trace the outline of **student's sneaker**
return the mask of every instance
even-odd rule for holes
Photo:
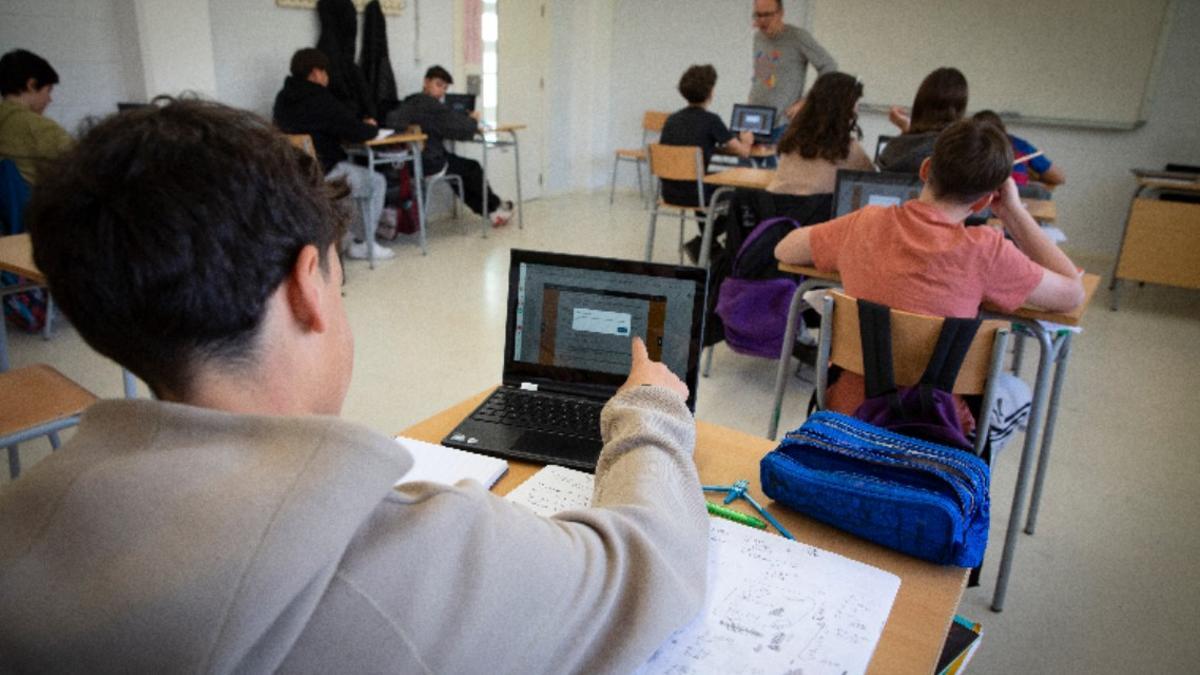
[[[508,224],[513,216],[513,203],[510,201],[505,201],[494,211],[489,216],[493,227],[502,227]]]
[[[368,244],[364,241],[360,242],[353,242],[350,246],[347,254],[349,258],[356,259],[365,260],[369,258]],[[395,252],[392,250],[374,243],[370,244],[374,251],[374,260],[387,260],[395,257]]]

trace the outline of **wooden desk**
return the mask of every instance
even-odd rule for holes
[[[47,285],[47,278],[37,267],[33,259],[31,239],[28,233],[0,237],[0,270],[16,273],[28,279],[31,283],[17,288],[36,287],[43,287]],[[9,367],[7,336],[7,323],[0,309],[0,372],[7,371]],[[125,398],[137,398],[136,381],[128,370],[122,368]]]
[[[517,195],[517,216],[518,228],[523,229],[523,202],[519,156],[519,144],[516,132],[526,128],[525,124],[504,124],[489,128],[482,129],[471,139],[461,142],[477,143],[481,145],[482,191],[486,203],[488,183],[487,175],[488,171],[488,149],[496,147],[512,147],[514,151],[515,175]],[[491,226],[485,206],[482,218],[482,237],[486,238]]]
[[[881,547],[812,520],[766,499],[759,486],[759,461],[764,454],[775,447],[776,443],[719,426],[698,421],[696,459],[702,482],[725,484],[741,478],[750,479],[752,496],[765,506],[799,540],[888,571],[901,577],[900,589],[869,668],[870,673],[932,673],[966,582],[966,569],[938,566]],[[437,443],[480,403],[487,391],[402,431],[403,435]],[[510,460],[509,472],[492,488],[500,494],[506,494],[539,469],[540,465]],[[733,503],[746,514],[751,512],[737,501]]]
[[[427,254],[425,201],[423,195],[423,168],[421,160],[421,148],[427,137],[424,133],[407,131],[367,141],[357,145],[347,146],[346,150],[348,154],[366,157],[368,170],[373,172],[376,166],[385,164],[399,166],[409,162],[413,163],[414,185],[418,209],[419,233],[419,244],[423,256]],[[360,207],[364,223],[365,239],[371,245],[367,246],[369,267],[374,270],[375,233],[378,222],[368,222],[366,207]]]
[[[36,266],[33,260],[31,241],[28,233],[0,237],[0,270],[11,272],[26,278],[38,286],[45,286],[47,282],[45,277]]]
[[[1069,330],[1046,328],[1041,321],[1072,327],[1078,326],[1100,283],[1099,275],[1085,273],[1082,280],[1085,292],[1084,302],[1072,312],[1058,313],[1031,306],[1022,307],[1012,312],[1003,312],[997,307],[985,305],[983,311],[1012,320],[1014,329],[1037,340],[1039,347],[1039,362],[1032,394],[1031,411],[1029,416],[1010,516],[992,607],[997,612],[1002,610],[1015,552],[1034,456],[1037,461],[1025,532],[1033,535],[1047,470],[1073,332]],[[840,275],[810,267],[780,263],[779,269],[787,273],[804,275],[808,278],[797,290],[789,307],[787,326],[776,375],[776,390],[768,438],[776,437],[793,341],[804,292],[818,286],[840,285]],[[1014,351],[1014,371],[1019,367],[1019,351]],[[1041,449],[1036,450],[1041,435]]]
[[[1140,178],[1130,205],[1123,231],[1122,239],[1110,286],[1112,310],[1117,310],[1120,282],[1126,279],[1192,289],[1200,288],[1200,204],[1175,201],[1167,201],[1143,195],[1151,191],[1172,192],[1200,195],[1200,179],[1186,179],[1172,180],[1148,177]]]

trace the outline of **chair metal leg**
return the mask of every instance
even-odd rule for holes
[[[684,232],[686,220],[686,212],[682,211],[680,213],[678,244],[678,257],[680,266],[684,263]]]
[[[20,466],[19,451],[19,445],[10,445],[8,448],[8,455],[10,478],[14,480],[19,477],[21,468]]]
[[[643,178],[642,165],[643,163],[640,159],[635,162],[636,167],[640,201],[644,204],[647,202],[647,195],[643,185]]]
[[[715,345],[711,345],[707,348],[707,352],[705,358],[705,362],[702,373],[702,377],[709,377],[710,375],[715,347]]]
[[[51,446],[52,450],[56,450],[60,448],[61,442],[57,432],[51,432],[48,436]]]
[[[620,156],[617,154],[614,158],[613,169],[612,167],[610,186],[610,197],[609,202],[611,206],[614,203],[615,191],[615,186],[617,178],[617,173],[620,162]],[[639,173],[639,195],[640,193],[640,175]]]
[[[658,217],[658,212],[657,208],[652,211],[649,225],[645,250],[645,255],[644,259],[647,263],[652,261],[655,236],[656,224]]]
[[[1024,347],[1024,333],[1014,332],[1015,341],[1013,346],[1012,369],[1012,373],[1019,376],[1023,359]]]
[[[55,307],[55,303],[47,288],[46,293],[46,310],[42,334],[43,340],[50,340],[52,336],[52,323],[56,314]]]

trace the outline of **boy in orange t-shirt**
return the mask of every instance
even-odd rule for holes
[[[793,231],[774,250],[779,261],[839,272],[847,294],[904,311],[944,317],[974,317],[985,300],[1007,310],[1029,303],[1054,311],[1069,311],[1081,303],[1085,294],[1076,266],[1042,232],[1040,227],[1023,207],[1011,176],[1012,152],[1008,138],[993,126],[963,119],[939,134],[932,154],[919,168],[924,187],[918,198],[897,206],[869,206],[826,223]],[[864,398],[862,377],[845,372],[829,390],[829,408],[850,415]],[[990,206],[1013,241],[1006,240],[1000,229],[964,226],[965,218]]]

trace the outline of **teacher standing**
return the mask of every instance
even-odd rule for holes
[[[774,107],[779,114],[772,141],[777,141],[801,105],[806,77],[807,66],[811,63],[820,75],[838,69],[835,60],[815,39],[808,31],[784,22],[782,0],[754,0],[753,20],[756,30],[753,47],[754,67],[749,104]]]

